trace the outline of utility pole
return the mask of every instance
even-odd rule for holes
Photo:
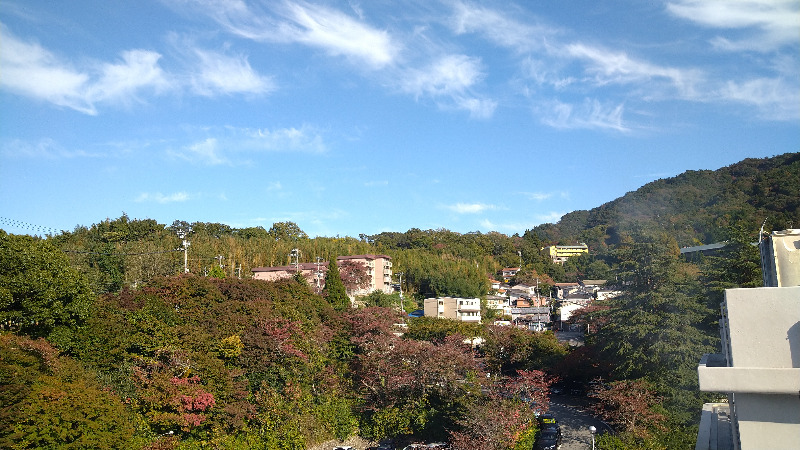
[[[316,290],[318,294],[321,290],[321,283],[322,273],[320,269],[323,257],[316,257],[316,272],[315,274]]]
[[[299,256],[300,252],[299,249],[295,248],[290,252],[289,257],[290,255],[290,265],[293,265],[295,269],[295,273],[297,273],[299,269]],[[294,262],[292,264],[291,259],[292,258],[294,258]]]
[[[186,239],[188,234],[193,230],[190,226],[186,228],[180,228],[175,231],[177,235],[182,241],[182,249],[184,252],[184,273],[189,273],[188,264],[188,249],[190,242]]]

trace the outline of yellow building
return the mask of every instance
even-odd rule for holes
[[[555,264],[556,263],[563,264],[568,258],[582,254],[588,254],[588,246],[584,244],[572,246],[556,245],[545,247],[541,249],[542,253],[549,256]]]

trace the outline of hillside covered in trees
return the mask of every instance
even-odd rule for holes
[[[663,231],[674,237],[681,247],[715,243],[729,239],[728,230],[736,227],[757,231],[764,221],[767,231],[800,227],[800,153],[788,153],[770,158],[748,159],[718,170],[688,171],[675,177],[654,181],[615,200],[588,211],[576,211],[563,216],[558,224],[544,224],[533,229],[546,242],[585,242],[595,251],[602,251],[620,241],[619,235],[636,227]]]
[[[550,384],[557,383],[589,388],[598,414],[613,424],[618,434],[599,437],[598,448],[692,448],[699,406],[714,395],[697,392],[696,366],[700,356],[718,347],[716,318],[723,288],[758,286],[760,279],[757,250],[751,245],[766,217],[766,231],[800,224],[800,153],[748,161],[712,172],[692,172],[654,183],[598,208],[566,215],[558,224],[544,225],[515,236],[416,229],[367,236],[310,238],[293,222],[276,223],[268,230],[260,227],[237,229],[221,224],[175,222],[169,225],[125,216],[44,238],[0,233],[0,448],[220,448],[305,449],[325,441],[357,435],[375,441],[388,438],[444,440],[461,449],[530,449],[536,434],[535,413],[547,409]],[[537,333],[485,323],[468,325],[444,320],[406,317],[427,296],[484,297],[488,291],[488,279],[507,266],[522,266],[515,281],[541,280],[541,285],[584,277],[616,280],[624,294],[616,299],[595,302],[575,319],[588,333],[585,346],[572,348],[560,344],[552,332]],[[299,249],[301,263],[356,254],[389,254],[396,272],[403,272],[404,312],[396,295],[375,294],[364,298],[362,308],[345,308],[327,292],[317,293],[302,278],[270,282],[249,279],[252,267],[288,264],[291,250]],[[544,245],[587,241],[593,252],[556,266],[539,252]],[[680,257],[679,246],[728,240],[724,253],[689,262]],[[477,336],[485,341],[477,350],[463,342]],[[180,234],[190,241],[186,254]]]

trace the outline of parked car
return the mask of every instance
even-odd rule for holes
[[[334,450],[356,450],[351,446],[338,446],[333,449]]]
[[[560,426],[557,419],[550,413],[546,413],[539,416],[540,429],[543,430],[552,429],[556,429],[560,430]]]
[[[562,440],[562,436],[560,427],[555,427],[553,428],[546,428],[541,430],[537,439],[535,448],[538,450],[556,450],[560,447]]]
[[[389,444],[380,444],[380,445],[369,447],[365,450],[395,450],[395,447]]]

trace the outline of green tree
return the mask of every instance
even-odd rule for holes
[[[566,347],[558,341],[552,332],[536,333],[514,327],[500,326],[490,326],[482,348],[485,355],[485,364],[491,372],[510,375],[522,370],[545,370],[552,367],[567,355]]]
[[[221,266],[215,265],[216,266],[212,266],[208,273],[209,277],[222,279],[226,277],[226,276],[225,272]]]
[[[303,239],[308,239],[308,235],[294,222],[278,222],[273,224],[268,232],[269,236],[276,240],[297,241]]]
[[[638,234],[626,241],[617,252],[626,282],[626,294],[610,301],[610,309],[594,314],[600,317],[599,332],[591,337],[599,350],[602,358],[612,363],[612,376],[618,380],[647,379],[664,398],[665,405],[675,415],[689,421],[698,410],[696,365],[700,355],[714,351],[717,340],[714,333],[706,328],[704,321],[711,314],[705,305],[705,300],[697,297],[697,287],[690,271],[679,262],[677,243],[664,233]]]
[[[94,373],[86,370],[77,362],[67,357],[60,357],[55,349],[42,339],[37,340],[6,334],[0,337],[0,382],[3,386],[0,398],[0,447],[9,448],[137,448],[134,438],[133,417],[116,394],[98,383]]]
[[[23,332],[36,336],[47,336],[58,326],[72,327],[81,324],[89,314],[92,301],[92,295],[87,286],[85,279],[70,266],[68,258],[60,251],[46,241],[28,236],[10,235],[0,229],[0,322],[7,323]]]
[[[329,264],[325,279],[325,289],[323,295],[331,306],[336,310],[343,311],[350,307],[350,301],[348,296],[347,296],[345,287],[340,277],[338,267],[335,261],[331,260]]]

